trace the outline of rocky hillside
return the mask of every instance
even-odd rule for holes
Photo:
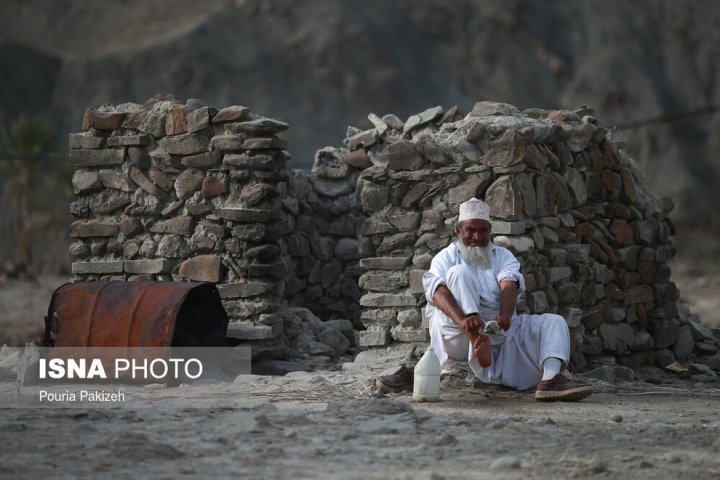
[[[293,1],[225,0],[136,0],[103,2],[31,0],[5,0],[0,18],[0,112],[9,117],[25,112],[54,120],[61,135],[79,129],[82,112],[86,106],[143,100],[159,92],[172,92],[179,98],[200,98],[214,105],[247,104],[260,113],[290,122],[291,166],[309,167],[316,149],[341,142],[348,124],[368,129],[367,113],[394,113],[402,117],[434,105],[458,105],[465,114],[477,100],[490,99],[525,107],[570,108],[589,104],[603,125],[622,125],[657,116],[674,116],[719,103],[720,5],[713,1],[637,0],[576,1],[508,0],[483,1],[405,0]],[[720,137],[710,135],[720,127],[720,115],[706,114],[675,121],[625,129],[629,149],[658,195],[673,196],[677,205],[675,219],[713,214],[720,195]]]

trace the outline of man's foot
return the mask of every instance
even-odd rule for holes
[[[479,334],[476,332],[468,332],[467,335],[470,340],[476,357],[481,367],[486,368],[490,367],[492,364],[492,346],[489,338],[485,335]]]
[[[409,368],[402,365],[395,373],[377,377],[376,380],[377,384],[383,387],[385,391],[397,393],[407,390],[412,390],[414,374],[414,368]]]
[[[559,373],[549,380],[542,381],[537,384],[535,395],[536,400],[543,401],[579,401],[591,395],[593,391],[591,386],[572,382]]]

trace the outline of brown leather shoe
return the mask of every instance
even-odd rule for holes
[[[593,392],[592,386],[572,382],[559,373],[549,380],[538,382],[535,393],[535,399],[541,401],[579,401],[591,395]]]
[[[377,377],[376,382],[388,392],[401,392],[407,390],[412,390],[414,374],[414,368],[410,368],[402,366],[393,374]]]

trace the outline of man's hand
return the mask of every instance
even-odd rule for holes
[[[511,317],[506,317],[501,314],[497,314],[494,320],[496,321],[502,330],[506,331],[510,328],[511,322]]]
[[[476,333],[484,328],[484,322],[482,321],[477,313],[473,313],[466,316],[462,319],[462,326],[465,332],[470,333]]]

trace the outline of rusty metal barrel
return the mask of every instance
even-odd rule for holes
[[[70,283],[59,287],[53,294],[46,319],[45,345],[60,347],[118,347],[225,346],[228,318],[224,309],[217,289],[214,284],[191,282],[178,283],[168,282],[134,282],[112,281]]]

